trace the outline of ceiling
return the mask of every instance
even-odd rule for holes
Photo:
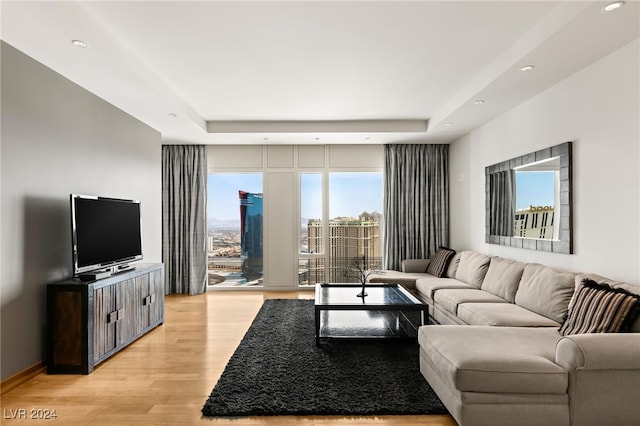
[[[162,133],[162,143],[240,144],[449,143],[609,53],[639,37],[640,10],[638,1],[629,1],[619,10],[604,13],[606,2],[592,1],[243,1],[195,1],[41,2],[1,1],[1,39]],[[75,47],[70,41],[80,39],[89,45],[85,48]],[[520,68],[531,63],[536,68],[524,73]]]

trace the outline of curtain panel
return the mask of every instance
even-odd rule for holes
[[[165,267],[165,294],[199,294],[206,290],[207,274],[206,225],[207,159],[205,146],[195,145],[163,145],[162,150],[162,225],[163,229],[162,246],[162,254]]]
[[[515,171],[511,170],[505,170],[489,174],[490,206],[490,212],[489,216],[490,224],[490,235],[507,236],[514,236],[515,190]]]
[[[430,258],[440,246],[449,246],[449,197],[448,156],[449,146],[444,144],[401,144],[397,145],[385,145],[384,152],[385,157],[384,174],[384,249],[385,269],[399,270],[403,259]]]

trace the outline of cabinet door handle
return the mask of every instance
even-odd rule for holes
[[[123,309],[119,309],[117,312],[117,319],[120,320],[124,318],[125,314],[125,310]]]
[[[143,304],[146,305],[151,305],[149,304],[153,303],[152,296],[146,296],[144,299],[144,300]]]
[[[118,321],[118,311],[114,311],[110,313],[109,312],[107,322],[109,323],[113,323],[117,321]]]

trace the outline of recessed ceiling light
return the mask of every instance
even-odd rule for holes
[[[623,6],[626,3],[623,1],[616,1],[606,5],[603,9],[603,11],[608,12],[614,11],[615,10]]]
[[[534,69],[534,66],[532,65],[525,65],[520,68],[520,71],[527,72],[525,71],[530,71]]]
[[[480,105],[485,103],[485,101],[483,100],[478,99],[480,100],[475,100],[474,103],[476,105]]]
[[[446,127],[452,126],[453,123],[449,122],[445,123],[444,122],[444,126],[448,126]]]
[[[88,46],[89,45],[85,42],[81,40],[79,40],[75,39],[77,40],[72,40],[71,43],[75,46],[81,48],[87,48]]]

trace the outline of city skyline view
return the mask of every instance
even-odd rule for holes
[[[350,173],[330,173],[329,178],[330,193],[329,198],[329,218],[344,217],[357,217],[365,211],[372,212],[382,212],[382,173],[374,172]],[[210,173],[208,177],[207,217],[210,222],[209,227],[217,225],[223,227],[235,226],[239,227],[239,219],[240,211],[238,197],[238,190],[254,193],[263,193],[263,181],[261,173]],[[301,217],[307,219],[318,219],[322,217],[322,173],[302,173],[301,178]]]
[[[353,257],[363,255],[370,259],[377,259],[380,254],[379,234],[382,205],[382,173],[330,173],[328,177],[328,200],[324,200],[329,206],[330,239],[323,241],[323,173],[300,173],[301,228],[298,253],[326,253],[328,258],[299,259],[299,285],[311,285],[329,278],[342,281],[348,280],[348,264]],[[261,173],[217,173],[208,175],[208,196],[207,200],[208,232],[207,240],[208,254],[208,283],[216,286],[261,285],[263,276],[262,241],[263,233],[262,214],[263,182]]]
[[[262,173],[209,173],[208,178],[207,218],[210,222],[213,219],[225,223],[232,221],[237,223],[238,228],[240,225],[240,207],[238,191],[243,191],[251,193],[263,193],[263,177]]]

